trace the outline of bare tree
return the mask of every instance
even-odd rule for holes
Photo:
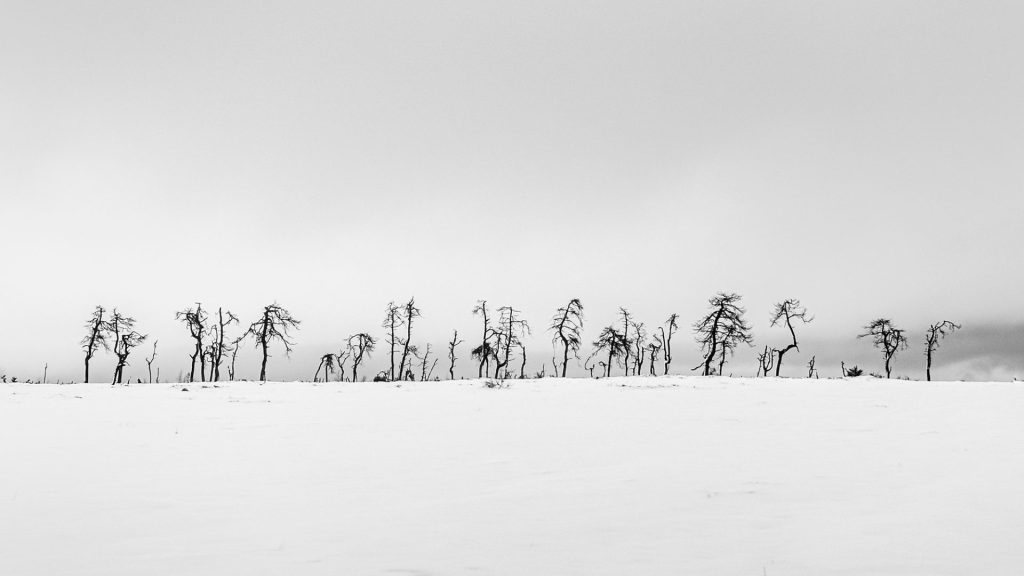
[[[635,334],[632,343],[635,353],[634,357],[633,374],[640,375],[643,367],[645,351],[646,349],[647,334],[644,327],[644,323],[633,322],[634,334]]]
[[[625,376],[629,376],[630,366],[629,360],[630,356],[630,349],[632,345],[632,341],[629,337],[629,328],[633,321],[631,315],[627,309],[620,307],[619,310],[622,317],[623,325],[623,330],[622,334],[623,342],[625,347],[623,364],[624,366]]]
[[[578,354],[581,344],[581,333],[583,326],[583,308],[579,298],[573,298],[566,306],[559,308],[553,317],[549,329],[554,332],[552,342],[554,346],[561,344],[563,355],[561,366],[561,377],[566,378],[567,364],[570,352],[579,360]]]
[[[191,356],[191,368],[189,378],[189,382],[193,382],[194,378],[196,359],[200,359],[201,373],[201,380],[205,382],[205,362],[206,356],[203,344],[203,339],[207,332],[206,324],[207,318],[206,314],[202,309],[201,303],[197,303],[196,309],[190,307],[175,313],[176,319],[185,323],[194,342],[194,350]]]
[[[619,332],[612,326],[608,326],[603,328],[597,340],[592,343],[595,349],[593,355],[603,354],[607,354],[607,362],[602,361],[598,363],[604,368],[604,376],[608,378],[611,374],[611,369],[615,361],[621,361],[621,359],[628,351],[628,343],[623,334]]]
[[[152,371],[152,363],[154,362],[157,355],[157,348],[158,340],[153,341],[153,348],[152,353],[150,357],[144,358],[147,364],[148,382],[151,383],[153,382]]]
[[[377,343],[376,339],[366,333],[359,333],[348,337],[347,342],[348,353],[353,358],[352,373],[352,381],[355,382],[358,378],[358,369],[364,358],[371,357]]]
[[[450,366],[449,367],[449,372],[450,380],[454,380],[454,369],[457,358],[455,355],[455,349],[459,344],[463,343],[463,340],[458,339],[458,334],[457,330],[454,330],[452,340],[448,342],[448,350]]]
[[[230,349],[225,343],[225,334],[227,326],[238,323],[238,318],[230,311],[225,311],[219,307],[218,310],[218,321],[216,325],[212,327],[213,335],[210,358],[211,368],[211,380],[215,382],[219,381],[220,373],[220,366],[222,365],[224,354]]]
[[[818,379],[818,374],[817,370],[815,366],[816,360],[816,356],[812,356],[808,364],[808,378],[812,378]]]
[[[726,352],[732,353],[736,346],[741,343],[750,345],[752,341],[749,327],[744,319],[745,310],[740,306],[741,296],[734,293],[720,293],[709,300],[710,313],[693,325],[697,342],[701,344],[704,355],[704,362],[693,369],[703,368],[703,376],[712,374],[712,363],[721,354],[719,369],[720,375],[723,367]]]
[[[234,382],[236,373],[235,366],[237,355],[241,343],[247,334],[243,334],[232,341],[231,354],[231,361],[229,367],[229,380]]]
[[[941,340],[963,327],[947,320],[942,321],[931,325],[928,329],[926,335],[926,357],[927,361],[926,368],[926,377],[927,381],[931,381],[931,370],[934,351],[939,348]]]
[[[126,365],[131,349],[140,345],[147,337],[134,330],[135,318],[120,314],[116,307],[107,323],[107,330],[113,335],[114,347],[114,352],[117,358],[117,362],[111,384],[119,384],[123,382],[123,369]]]
[[[660,343],[658,335],[654,335],[654,342],[649,343],[647,346],[650,362],[649,363],[649,370],[650,376],[656,376],[656,362],[658,358],[658,354],[661,350],[662,346]]]
[[[429,380],[432,376],[434,370],[439,359],[434,358],[432,363],[430,362],[431,358],[431,345],[428,343],[425,348],[424,354],[420,358],[420,365],[421,375],[420,380],[424,382]]]
[[[320,362],[315,373],[313,381],[317,382],[321,369],[323,369],[324,375],[324,382],[329,382],[329,373],[334,373],[337,360],[337,355],[333,353],[323,354],[320,360]]]
[[[672,358],[671,343],[672,337],[678,329],[678,314],[672,313],[663,326],[658,328],[659,333],[654,336],[663,355],[664,363],[664,375],[668,374]]]
[[[874,346],[883,351],[885,365],[886,378],[891,378],[891,361],[897,352],[908,348],[908,342],[902,330],[895,327],[890,319],[880,318],[873,321],[864,328],[866,332],[858,336],[858,338],[870,337]]]
[[[400,338],[397,334],[397,329],[402,325],[402,309],[392,301],[388,303],[386,310],[386,316],[381,326],[387,330],[385,339],[390,347],[390,366],[388,374],[388,381],[395,381],[395,357],[396,345],[400,342]]]
[[[788,299],[776,304],[773,310],[771,320],[771,327],[781,325],[787,328],[791,336],[791,342],[781,349],[776,349],[777,360],[775,363],[775,376],[779,377],[784,355],[791,350],[795,350],[799,352],[798,343],[793,324],[793,320],[798,320],[804,324],[809,323],[814,319],[808,317],[806,308],[796,299]]]
[[[411,335],[414,319],[421,316],[421,312],[419,308],[415,306],[414,298],[411,298],[402,308],[403,320],[407,330],[406,336],[402,341],[403,347],[403,351],[399,367],[399,374],[405,374],[406,361],[410,350]],[[411,359],[410,361],[410,369],[411,367]]]
[[[510,374],[507,369],[511,356],[511,349],[516,346],[525,349],[523,343],[523,337],[530,332],[529,323],[518,316],[522,312],[510,306],[505,306],[498,309],[499,315],[498,327],[495,332],[496,344],[495,359],[496,357],[495,378],[508,378]],[[501,357],[503,344],[504,342],[504,353]]]
[[[762,374],[767,377],[774,364],[775,354],[777,351],[766,346],[765,346],[764,351],[757,356],[758,362],[759,363],[758,370],[754,377]]]
[[[262,359],[260,375],[260,382],[266,382],[266,367],[269,356],[268,349],[271,343],[276,340],[280,341],[285,347],[286,355],[290,355],[294,344],[290,339],[290,330],[298,328],[300,321],[295,319],[290,312],[276,303],[264,307],[263,313],[259,320],[252,323],[245,334],[254,336],[256,346],[262,350]]]
[[[107,338],[107,325],[104,316],[106,311],[102,306],[97,305],[85,326],[88,331],[86,335],[80,343],[85,354],[85,363],[84,382],[89,383],[89,370],[90,362],[96,352],[100,347],[109,351],[109,344]]]
[[[486,300],[479,300],[473,310],[473,315],[481,315],[483,323],[483,328],[481,344],[471,351],[471,356],[479,360],[478,377],[483,378],[489,371],[489,365],[492,357],[496,358],[497,351],[491,343],[494,338],[495,334],[489,323],[489,313]]]

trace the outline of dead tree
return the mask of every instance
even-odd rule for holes
[[[147,364],[148,382],[151,383],[153,382],[152,371],[151,366],[154,361],[157,354],[157,348],[158,340],[153,341],[153,348],[152,353],[150,357],[144,358]]]
[[[874,346],[883,352],[886,378],[891,378],[891,361],[897,352],[908,348],[908,342],[902,330],[895,327],[890,319],[880,318],[873,321],[864,328],[866,332],[858,336],[858,338],[870,337]]]
[[[213,333],[213,340],[211,344],[211,380],[215,382],[219,381],[220,373],[220,366],[222,365],[224,354],[230,349],[225,343],[225,330],[227,326],[238,323],[238,318],[230,311],[224,311],[219,306],[218,311],[218,321],[216,325],[212,327]]]
[[[808,364],[808,378],[812,378],[818,379],[818,374],[816,367],[815,369],[816,356],[812,356]]]
[[[758,370],[754,377],[763,374],[766,378],[769,372],[772,368],[774,363],[775,355],[776,350],[772,349],[765,345],[764,351],[757,356],[758,362]]]
[[[438,359],[434,358],[432,363],[430,363],[431,351],[431,345],[428,343],[425,348],[424,353],[420,359],[421,381],[422,382],[428,381],[431,377],[438,361]]]
[[[751,345],[752,339],[749,326],[744,319],[745,310],[739,305],[742,297],[737,294],[720,293],[709,300],[710,312],[702,319],[694,324],[695,338],[702,347],[704,362],[693,369],[693,371],[703,367],[703,375],[707,376],[712,374],[712,363],[721,355],[719,374],[723,370],[726,352],[732,353],[739,343]]]
[[[243,334],[232,341],[231,356],[231,361],[229,367],[229,380],[234,382],[236,373],[235,368],[236,359],[239,348],[246,335]]]
[[[266,382],[266,368],[269,355],[268,349],[271,343],[276,340],[280,341],[286,349],[286,355],[290,356],[294,344],[290,339],[290,330],[298,328],[300,321],[294,318],[289,311],[277,304],[273,303],[264,307],[263,313],[259,320],[252,323],[245,334],[254,336],[255,344],[262,352],[262,359],[260,375],[260,382]]]
[[[448,355],[450,364],[449,371],[450,380],[454,380],[454,369],[457,358],[455,355],[455,347],[464,342],[458,338],[458,334],[457,330],[453,330],[453,339],[448,344]]]
[[[496,363],[494,377],[500,379],[509,378],[510,374],[507,369],[510,362],[512,347],[525,349],[523,339],[530,331],[529,323],[518,316],[522,312],[510,306],[505,306],[498,309],[499,315],[498,327],[495,332],[496,345],[495,356]],[[502,346],[504,350],[502,357]]]
[[[939,348],[941,340],[963,327],[945,319],[938,323],[932,324],[928,329],[926,335],[926,357],[927,361],[926,368],[926,377],[927,381],[931,381],[931,370],[934,351]]]
[[[322,356],[314,376],[313,382],[317,382],[321,368],[324,372],[324,382],[329,382],[329,373],[334,373],[337,360],[337,355],[333,353],[329,353]]]
[[[625,346],[623,364],[624,366],[625,376],[629,376],[630,366],[629,362],[630,354],[630,349],[632,345],[632,340],[629,339],[629,328],[633,321],[631,315],[627,309],[620,307],[619,310],[622,317],[623,327],[622,337]]]
[[[481,344],[473,349],[471,352],[472,357],[479,360],[478,377],[482,379],[489,371],[489,366],[491,358],[496,356],[496,351],[494,347],[491,343],[494,338],[495,334],[489,323],[489,313],[486,300],[479,300],[473,311],[473,315],[481,315],[483,323],[483,328]]]
[[[793,324],[793,320],[798,320],[805,324],[811,322],[814,318],[808,318],[806,308],[802,306],[799,300],[795,299],[787,299],[782,302],[776,304],[772,312],[771,327],[781,324],[787,328],[791,336],[791,342],[781,349],[776,349],[775,352],[777,359],[775,363],[775,376],[779,377],[784,355],[791,350],[797,350],[799,353],[798,343]]]
[[[388,381],[395,381],[395,359],[396,345],[400,343],[400,338],[397,334],[397,329],[402,325],[402,309],[392,301],[387,305],[385,318],[382,323],[382,327],[387,330],[385,339],[390,347],[390,367],[388,373]]]
[[[402,341],[403,347],[403,351],[399,367],[399,374],[405,374],[406,361],[410,350],[411,335],[414,319],[421,316],[421,312],[419,308],[415,306],[414,298],[411,298],[402,308],[403,320],[407,330],[405,338]],[[411,367],[411,359],[410,361],[410,369]]]
[[[201,371],[201,380],[205,382],[205,362],[206,356],[203,344],[203,339],[207,332],[206,324],[207,318],[206,314],[202,309],[201,303],[197,303],[196,309],[190,307],[176,313],[175,317],[179,321],[185,323],[194,342],[194,350],[191,356],[191,366],[189,382],[193,382],[197,357],[200,361]]]
[[[661,349],[661,345],[658,339],[658,335],[654,336],[655,341],[648,344],[647,348],[650,360],[649,365],[649,370],[650,376],[656,376],[656,362],[658,358],[658,354]]]
[[[617,361],[621,361],[622,357],[628,352],[629,345],[623,334],[619,332],[612,326],[608,326],[603,328],[597,340],[592,343],[595,349],[594,355],[603,354],[607,354],[607,362],[601,361],[600,363],[604,369],[604,377],[610,377],[613,364]]]
[[[123,383],[123,369],[126,365],[131,349],[140,345],[147,337],[134,330],[135,318],[120,314],[115,307],[107,324],[107,331],[113,336],[114,346],[114,351],[117,361],[111,385]]]
[[[80,343],[85,354],[85,361],[84,382],[89,383],[89,372],[90,362],[97,350],[101,347],[109,352],[109,343],[107,337],[107,325],[104,316],[106,310],[101,306],[97,305],[85,326],[88,331],[86,335]]]
[[[566,377],[568,359],[571,352],[579,360],[578,354],[581,344],[581,333],[583,326],[583,308],[579,299],[573,298],[566,306],[559,308],[553,317],[549,329],[554,332],[552,340],[553,346],[561,345],[562,349],[561,377]]]
[[[353,358],[352,373],[352,381],[355,382],[358,378],[358,369],[364,358],[370,358],[376,346],[376,339],[366,333],[359,333],[348,337],[346,346],[349,354]]]
[[[644,328],[644,323],[639,323],[633,322],[635,336],[632,343],[635,353],[634,358],[633,375],[638,376],[643,368],[644,358],[646,347],[647,334]]]
[[[678,314],[672,313],[663,326],[658,328],[659,333],[654,336],[663,355],[664,361],[664,375],[668,374],[672,359],[671,344],[672,337],[678,329]]]

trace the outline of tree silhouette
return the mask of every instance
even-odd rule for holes
[[[741,296],[734,293],[720,293],[709,300],[710,312],[693,326],[697,343],[701,344],[704,357],[704,362],[693,369],[703,368],[703,375],[707,376],[712,373],[712,364],[720,353],[719,374],[724,366],[724,360],[727,353],[732,353],[736,346],[741,343],[750,345],[752,341],[749,327],[744,319],[745,310],[740,306]]]
[[[941,340],[963,327],[945,319],[938,323],[932,324],[928,329],[926,335],[926,357],[927,361],[926,368],[926,377],[927,381],[931,381],[931,370],[934,351],[939,348]]]
[[[632,341],[632,345],[634,349],[633,375],[640,375],[643,366],[646,347],[647,335],[644,323],[633,322],[634,332],[635,335]]]
[[[90,362],[96,351],[101,347],[109,352],[109,345],[106,334],[107,332],[107,325],[104,316],[106,311],[102,306],[97,305],[85,326],[88,331],[86,335],[80,343],[85,354],[85,361],[84,382],[89,383],[89,372]]]
[[[135,318],[120,314],[116,307],[107,323],[107,330],[113,335],[114,351],[117,361],[113,377],[112,384],[119,384],[123,382],[123,369],[126,365],[131,349],[140,345],[147,337],[134,330]]]
[[[153,382],[151,365],[155,360],[157,353],[157,348],[158,340],[153,341],[153,348],[152,353],[150,357],[144,358],[147,364],[148,382],[151,383]]]
[[[561,366],[561,377],[566,378],[567,364],[570,352],[579,360],[578,354],[581,344],[581,333],[583,326],[583,306],[578,298],[574,298],[565,306],[559,308],[553,317],[549,329],[554,332],[552,342],[554,346],[561,344],[563,355]]]
[[[778,351],[765,346],[764,351],[757,356],[759,365],[755,377],[762,374],[767,377],[774,364],[775,354]]]
[[[623,323],[623,329],[622,336],[624,348],[624,356],[623,363],[625,374],[628,377],[630,369],[629,359],[630,357],[630,349],[632,345],[632,341],[629,337],[629,328],[632,323],[632,317],[628,310],[620,306],[619,310]]]
[[[656,376],[656,362],[658,358],[658,354],[661,349],[661,345],[657,335],[654,336],[654,341],[648,344],[647,348],[650,360],[649,365],[649,372],[650,376]]]
[[[421,313],[420,309],[415,306],[414,298],[411,298],[402,308],[403,320],[407,330],[406,336],[402,341],[403,347],[403,351],[399,368],[399,374],[406,374],[406,361],[410,351],[411,335],[414,319],[420,317]],[[410,359],[410,369],[412,364]]]
[[[219,381],[220,373],[220,366],[222,365],[224,354],[231,349],[225,343],[225,337],[226,327],[233,323],[238,324],[238,318],[230,311],[225,311],[219,307],[217,324],[212,327],[212,339],[210,347],[211,380],[215,382]],[[228,317],[225,319],[225,312]]]
[[[449,372],[450,380],[455,380],[454,373],[455,363],[457,359],[455,355],[455,347],[464,342],[458,338],[458,331],[454,329],[452,340],[448,342],[448,350],[450,366],[449,367]]]
[[[674,313],[666,320],[665,325],[658,328],[659,333],[654,336],[655,340],[658,342],[659,348],[662,352],[664,361],[664,375],[668,374],[672,359],[671,342],[673,335],[678,329],[678,314]]]
[[[388,381],[395,381],[395,356],[396,346],[400,340],[396,333],[402,322],[402,309],[392,301],[387,305],[385,317],[381,326],[387,330],[386,341],[390,347],[390,367],[388,373]]]
[[[793,320],[798,320],[806,324],[812,321],[814,318],[808,318],[806,308],[802,306],[799,300],[795,299],[787,299],[782,302],[776,304],[772,313],[771,323],[771,327],[781,324],[787,328],[790,333],[792,340],[785,348],[774,350],[777,357],[775,364],[775,376],[779,377],[784,355],[791,350],[795,349],[799,352],[797,339],[793,325]]]
[[[233,340],[231,350],[231,361],[229,367],[229,380],[234,382],[236,373],[235,366],[237,355],[241,343],[244,339],[246,335],[244,332],[243,334]]]
[[[873,346],[883,351],[886,378],[891,378],[891,362],[896,353],[907,348],[908,344],[902,330],[895,327],[890,319],[878,318],[863,328],[867,331],[857,337],[860,338],[871,337]]]
[[[197,357],[200,361],[201,371],[201,380],[205,382],[205,360],[207,355],[203,345],[203,339],[207,332],[206,324],[207,318],[206,314],[202,309],[201,303],[197,303],[196,309],[190,307],[175,313],[176,319],[185,323],[194,342],[194,351],[191,357],[191,367],[190,371],[189,382],[194,382],[194,376]]]
[[[486,300],[479,300],[473,310],[473,315],[481,315],[483,323],[483,328],[481,344],[471,351],[471,356],[479,360],[478,377],[483,378],[489,371],[489,366],[491,358],[496,356],[497,352],[491,342],[494,337],[494,330],[490,327],[489,318],[489,313]]]
[[[376,345],[376,339],[366,333],[359,333],[348,337],[346,346],[353,360],[352,371],[352,381],[355,382],[358,378],[358,369],[364,358],[371,357]]]
[[[269,355],[268,350],[271,343],[276,340],[280,341],[286,349],[286,355],[290,355],[294,344],[290,339],[290,330],[298,328],[300,321],[295,319],[287,310],[276,303],[264,307],[263,313],[259,320],[252,323],[245,334],[254,336],[256,346],[262,350],[262,359],[260,375],[260,382],[266,382],[266,368]]]
[[[511,356],[511,348],[516,347],[522,348],[525,354],[525,348],[523,342],[523,337],[530,332],[529,324],[518,316],[522,312],[509,306],[498,308],[499,316],[498,328],[495,329],[495,338],[496,342],[495,357],[496,364],[494,378],[508,378],[510,375],[507,369]],[[504,345],[504,352],[502,357],[502,349]]]
[[[623,334],[619,332],[612,326],[604,327],[596,340],[592,344],[595,350],[592,356],[600,354],[607,354],[607,362],[603,361],[598,363],[604,368],[604,377],[610,377],[612,367],[614,362],[622,358],[628,351],[628,343]]]
[[[329,373],[334,373],[337,360],[337,355],[333,353],[323,354],[321,358],[314,376],[313,382],[317,382],[320,371],[323,369],[324,373],[324,382],[329,382]]]

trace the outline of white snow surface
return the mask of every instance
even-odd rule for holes
[[[1024,383],[926,383],[867,379],[815,380],[664,377],[510,381],[507,389],[488,389],[477,380],[431,383],[248,383],[177,385],[2,385],[0,393],[0,575],[15,575],[719,575],[1007,575],[1024,573]]]

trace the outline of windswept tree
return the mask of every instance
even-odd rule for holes
[[[874,346],[883,352],[886,378],[891,378],[891,362],[897,351],[904,350],[909,346],[903,331],[895,327],[890,319],[880,318],[873,321],[865,327],[865,332],[857,338],[871,338]]]
[[[625,374],[628,377],[630,370],[630,365],[629,361],[630,357],[630,353],[633,341],[629,337],[629,330],[630,326],[633,322],[632,316],[626,308],[620,307],[619,311],[622,318],[623,326],[622,338],[625,346],[623,363]]]
[[[490,360],[498,354],[492,344],[495,334],[493,329],[490,325],[490,318],[486,300],[479,300],[473,310],[473,315],[481,315],[483,326],[481,344],[473,348],[471,352],[471,356],[479,361],[478,376],[481,378],[488,374],[489,370]]]
[[[678,314],[672,313],[663,326],[658,327],[658,333],[654,337],[662,353],[664,361],[664,375],[668,374],[672,358],[671,342],[674,334],[678,329]]]
[[[333,353],[328,353],[321,356],[313,381],[315,382],[319,381],[319,375],[322,368],[324,373],[323,382],[329,382],[329,374],[335,371],[337,360],[337,355]]]
[[[386,331],[385,341],[389,344],[390,350],[388,380],[395,381],[395,360],[396,348],[400,342],[400,336],[396,333],[402,322],[402,308],[398,306],[393,301],[388,303],[385,317],[381,325]]]
[[[570,353],[579,361],[578,353],[581,345],[581,333],[583,326],[583,308],[579,299],[573,298],[565,307],[560,307],[552,318],[549,330],[553,332],[552,342],[556,349],[560,346],[562,350],[561,377],[566,378],[568,360]]]
[[[123,382],[123,369],[126,365],[131,349],[140,345],[147,337],[134,330],[135,319],[129,316],[123,315],[115,308],[107,324],[107,330],[113,336],[114,350],[117,362],[111,384],[119,384]]]
[[[592,343],[595,350],[592,356],[607,356],[607,361],[600,361],[599,363],[603,368],[605,377],[611,376],[611,369],[613,365],[617,361],[621,363],[623,358],[628,351],[628,343],[623,334],[616,330],[614,326],[608,326],[603,328],[597,340]]]
[[[269,346],[276,340],[281,342],[285,348],[286,355],[290,355],[294,344],[291,340],[290,330],[298,328],[300,321],[294,318],[288,310],[275,303],[264,307],[264,311],[259,319],[251,324],[246,333],[254,337],[256,347],[260,348],[262,352],[262,359],[260,375],[260,382],[266,382],[266,368],[269,355]]]
[[[194,350],[191,356],[191,365],[189,381],[193,383],[194,379],[197,358],[199,359],[201,370],[201,380],[205,382],[205,362],[207,354],[203,344],[204,337],[207,333],[206,320],[207,322],[207,313],[203,311],[201,303],[197,303],[195,308],[190,307],[176,313],[175,316],[177,320],[185,323],[194,342]]]
[[[211,328],[212,332],[212,339],[210,347],[211,380],[215,382],[219,381],[220,375],[220,368],[223,363],[225,353],[229,351],[230,347],[225,342],[225,338],[226,328],[232,324],[238,324],[238,318],[230,311],[225,311],[219,306],[217,316],[217,323]]]
[[[85,354],[85,361],[84,382],[89,383],[89,372],[90,362],[94,355],[100,347],[109,351],[109,343],[107,339],[107,324],[104,316],[106,311],[102,306],[97,305],[85,326],[87,333],[80,343]]]
[[[148,382],[151,383],[153,382],[152,369],[152,363],[154,362],[157,355],[157,348],[158,340],[154,340],[153,344],[153,348],[151,356],[144,358],[147,364]]]
[[[455,348],[464,341],[458,338],[458,331],[454,329],[452,340],[448,342],[448,355],[450,364],[449,367],[449,371],[450,381],[455,379],[454,373],[455,363],[457,359],[455,352]]]
[[[791,350],[799,352],[798,343],[793,324],[796,319],[805,324],[811,322],[814,318],[808,318],[806,308],[802,306],[798,299],[787,299],[782,302],[776,304],[772,312],[771,327],[778,325],[785,326],[791,335],[791,342],[783,348],[774,350],[777,359],[775,363],[775,376],[779,377],[784,355]]]
[[[403,375],[407,374],[406,367],[406,361],[410,351],[412,327],[415,319],[422,315],[420,310],[415,304],[414,298],[410,298],[408,302],[402,306],[402,319],[406,327],[406,337],[402,339],[403,351],[399,367],[399,374]],[[409,369],[412,369],[412,362],[409,358]]]
[[[376,345],[376,339],[366,333],[359,333],[348,337],[346,346],[350,356],[353,360],[352,369],[352,382],[358,381],[358,368],[365,358],[371,357]]]
[[[707,376],[712,374],[714,360],[719,359],[719,373],[721,373],[726,353],[732,353],[740,343],[751,345],[752,341],[749,327],[744,318],[745,310],[740,306],[741,296],[734,293],[720,293],[709,300],[710,312],[694,325],[695,338],[702,348],[705,360],[693,370],[703,367],[703,375]]]
[[[926,357],[927,361],[926,368],[926,377],[927,381],[931,381],[931,370],[934,351],[939,348],[941,340],[958,330],[962,327],[948,320],[943,321],[933,324],[928,329],[926,335]]]
[[[498,309],[499,315],[498,326],[495,331],[496,348],[495,353],[496,364],[494,378],[508,378],[510,374],[508,368],[511,357],[511,349],[521,347],[525,355],[525,347],[522,339],[531,332],[528,322],[520,317],[521,311],[517,310],[510,306],[505,306]]]

